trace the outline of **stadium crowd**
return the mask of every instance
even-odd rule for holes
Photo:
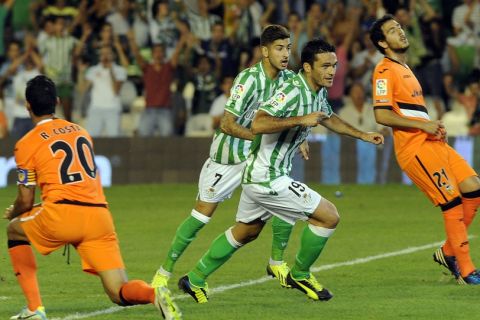
[[[233,80],[239,71],[258,62],[261,56],[259,36],[263,27],[272,23],[284,24],[291,32],[290,70],[298,70],[301,48],[309,40],[320,36],[335,45],[339,64],[333,87],[329,89],[329,102],[337,113],[362,130],[370,130],[375,124],[370,100],[372,89],[371,74],[375,65],[383,57],[375,49],[368,37],[368,30],[372,22],[386,13],[392,13],[404,27],[410,40],[409,64],[422,85],[431,114],[443,119],[450,135],[480,135],[480,0],[403,0],[304,0],[198,0],[193,11],[180,0],[3,0],[0,6],[0,84],[1,88],[0,137],[10,136],[17,140],[33,126],[24,105],[24,92],[27,81],[42,72],[56,81],[61,102],[60,116],[81,124],[95,137],[142,136],[210,136],[218,125]]]

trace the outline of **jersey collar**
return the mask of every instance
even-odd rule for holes
[[[305,88],[309,90],[312,94],[312,95],[317,96],[318,92],[314,91],[310,86],[306,80],[304,75],[303,73],[303,69],[301,69],[298,73],[299,77],[303,84]],[[321,90],[320,88],[319,92]]]
[[[35,125],[38,126],[40,125],[54,120],[53,118],[47,118],[49,119],[44,119],[40,121]]]

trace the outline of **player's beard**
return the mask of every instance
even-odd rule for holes
[[[407,52],[409,48],[410,45],[408,44],[407,46],[400,48],[392,48],[392,51],[395,53],[399,54],[403,54]]]

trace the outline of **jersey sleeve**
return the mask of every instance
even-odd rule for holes
[[[285,117],[289,110],[291,108],[297,104],[298,102],[299,93],[295,86],[289,84],[285,84],[278,90],[274,94],[268,101],[260,106],[259,110],[262,110],[268,113],[269,115],[277,117]]]
[[[21,185],[30,186],[36,185],[36,173],[33,161],[33,154],[30,153],[28,148],[17,143],[14,153],[17,167],[17,185]]]
[[[320,100],[320,106],[319,110],[324,113],[330,118],[332,116],[333,112],[333,110],[331,106],[328,101],[327,96],[328,96],[326,88],[325,90],[324,88],[320,94],[321,95]]]
[[[225,106],[225,110],[233,114],[238,117],[244,112],[250,98],[252,98],[252,93],[255,89],[255,77],[247,73],[240,73],[236,78],[230,92],[230,96]]]
[[[382,66],[378,66],[375,70],[373,74],[372,92],[373,96],[373,104],[375,109],[387,109],[392,110],[393,102],[393,91],[394,89],[393,84],[394,76],[392,71],[387,68]]]

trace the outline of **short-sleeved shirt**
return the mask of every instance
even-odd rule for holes
[[[91,94],[90,107],[96,108],[113,109],[121,110],[121,103],[119,95],[113,90],[113,82],[111,72],[109,68],[105,68],[102,64],[98,64],[89,68],[86,73],[85,78],[92,83],[92,89]],[[114,64],[112,65],[113,75],[116,81],[125,81],[127,78],[127,71],[121,66]]]
[[[237,117],[237,123],[246,128],[250,128],[251,123],[259,105],[267,101],[272,95],[276,89],[288,79],[294,76],[294,73],[288,70],[284,70],[280,72],[275,80],[269,79],[264,70],[261,61],[255,65],[242,71],[236,78],[233,83],[230,96],[225,107],[225,111],[229,112]],[[210,158],[217,163],[226,164],[237,164],[246,160],[250,149],[251,141],[245,140],[231,136],[217,130],[213,138],[210,150]]]
[[[293,158],[298,147],[306,138],[311,131],[311,127],[297,126],[277,133],[257,135],[252,144],[251,151],[243,177],[243,183],[255,183],[269,186],[272,181],[282,176],[289,175],[291,170]],[[285,118],[299,116],[303,116],[318,111],[324,112],[329,118],[333,113],[332,109],[327,100],[327,92],[325,88],[321,88],[318,92],[313,91],[307,83],[302,71],[293,78],[285,82],[280,89],[276,91],[272,97],[265,103],[259,109],[275,117]]]
[[[94,204],[106,204],[106,200],[102,189],[99,175],[94,161],[93,142],[88,132],[78,125],[62,119],[50,119],[42,121],[33,129],[17,142],[14,150],[18,176],[17,183],[28,186],[37,185],[42,189],[42,201],[52,203],[62,200],[76,201]]]
[[[421,86],[412,71],[408,66],[386,57],[376,66],[373,75],[373,80],[372,87],[374,108],[391,110],[401,117],[424,121],[430,120],[426,107]],[[399,164],[402,168],[414,157],[418,149],[428,137],[429,135],[420,129],[408,128],[393,128],[393,133],[396,157]]]
[[[143,78],[145,89],[146,108],[169,108],[171,105],[171,91],[170,87],[174,76],[174,69],[171,63],[167,62],[162,65],[159,71],[156,70],[152,64],[146,64],[142,71],[143,71]]]

